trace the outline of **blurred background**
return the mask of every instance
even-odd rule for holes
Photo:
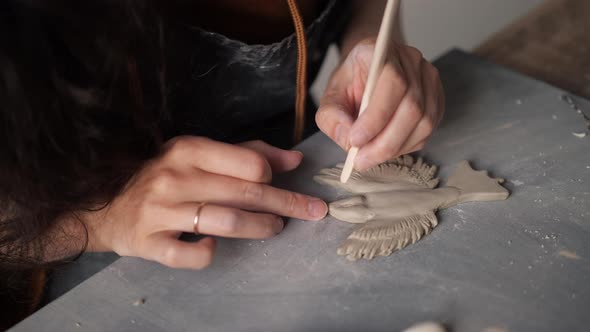
[[[402,0],[402,24],[407,43],[421,50],[427,59],[433,60],[452,47],[457,47],[467,50],[473,49],[495,33],[543,2],[543,0],[409,0]],[[332,49],[323,69],[315,83],[312,91],[316,100],[324,88],[330,72],[338,62],[336,50]]]

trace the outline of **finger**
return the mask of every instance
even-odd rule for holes
[[[327,204],[320,199],[280,189],[261,183],[246,181],[232,177],[211,173],[198,169],[194,169],[188,177],[185,173],[180,177],[174,175],[158,177],[148,184],[149,188],[145,189],[154,200],[160,201],[164,198],[167,202],[171,202],[175,205],[181,202],[203,202],[253,211],[271,213],[276,215],[292,217],[307,220],[318,220],[324,218],[327,212]]]
[[[422,117],[423,110],[422,78],[420,74],[420,68],[422,59],[417,60],[414,58],[418,54],[412,54],[413,51],[404,51],[400,53],[400,59],[409,84],[408,89],[398,108],[389,122],[381,132],[371,141],[359,150],[355,163],[356,170],[364,170],[399,155],[402,147],[419,122]]]
[[[426,140],[419,142],[410,148],[404,149],[400,152],[400,155],[408,154],[414,152],[422,150],[425,146],[427,142],[427,140]]]
[[[355,107],[351,98],[348,98],[344,84],[331,83],[326,89],[320,101],[320,105],[315,117],[316,123],[321,131],[327,135],[343,149],[348,151],[349,145],[349,132],[353,122],[353,114],[355,111]]]
[[[252,150],[264,156],[269,163],[273,173],[278,173],[290,171],[298,167],[302,160],[303,154],[298,151],[292,151],[280,149],[258,140],[259,141],[250,141],[238,144],[241,146]]]
[[[195,242],[188,242],[182,241],[164,234],[156,234],[151,239],[146,246],[146,253],[145,258],[156,261],[162,264],[173,268],[194,269],[201,269],[210,265],[213,259],[216,245],[215,239],[208,237]]]
[[[362,171],[379,164],[385,161],[400,155],[400,151],[403,144],[417,125],[422,116],[419,106],[409,97],[405,97],[402,101],[398,110],[390,122],[382,132],[373,140],[360,149],[354,164],[355,169]]]
[[[410,135],[401,149],[403,152],[411,150],[421,142],[425,142],[431,135],[436,125],[440,120],[438,115],[439,111],[439,103],[440,99],[439,94],[439,89],[437,82],[433,76],[433,71],[428,67],[432,66],[426,62],[425,63],[422,73],[422,79],[424,83],[424,87],[423,91],[424,95],[424,106],[425,108],[423,116],[414,130]]]
[[[239,209],[211,204],[207,204],[200,206],[200,203],[184,203],[163,209],[156,209],[150,212],[150,219],[154,221],[150,226],[149,233],[174,232],[198,233],[225,237],[240,238],[258,239],[269,238],[281,232],[284,226],[283,220],[279,216],[271,214],[247,212]]]
[[[207,204],[201,207],[197,224],[192,231],[204,234],[234,238],[257,239],[263,239],[272,237],[281,232],[284,226],[283,219],[273,214],[256,213],[248,212],[239,209]]]
[[[165,197],[173,202],[205,202],[217,205],[226,206],[258,212],[263,212],[306,220],[318,220],[324,218],[327,212],[327,204],[320,199],[258,183],[246,181],[230,177],[200,171],[180,181],[174,181],[169,184],[160,184],[157,195],[159,197]]]
[[[211,173],[219,174],[254,182],[269,183],[272,177],[272,173],[270,165],[264,156],[254,150],[230,144],[219,142],[202,137],[187,136],[183,136],[170,140],[165,147],[165,162],[170,163],[177,168],[185,165],[191,167],[201,169]]]
[[[385,65],[380,75],[377,83],[366,110],[360,114],[350,131],[350,145],[359,147],[363,146],[380,133],[391,119],[393,114],[398,107],[407,90],[408,84],[406,77],[398,61],[391,58]]]

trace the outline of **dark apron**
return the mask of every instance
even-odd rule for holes
[[[268,45],[252,45],[195,27],[182,26],[182,37],[172,36],[178,43],[188,43],[189,54],[177,54],[180,64],[188,60],[189,66],[175,70],[182,77],[175,86],[170,87],[169,94],[173,123],[173,129],[170,135],[190,134],[209,137],[218,140],[233,143],[246,140],[261,139],[274,145],[286,148],[292,145],[296,83],[297,41],[294,33],[279,42]],[[308,53],[308,83],[312,83],[318,72],[330,44],[337,41],[350,15],[349,1],[329,0],[319,15],[313,22],[306,24],[306,30]],[[314,119],[316,107],[308,95],[305,136],[317,131]]]

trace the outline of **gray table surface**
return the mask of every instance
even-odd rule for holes
[[[490,170],[492,174],[509,180],[506,185],[513,195],[506,201],[465,204],[439,212],[439,226],[420,242],[390,256],[368,261],[350,262],[336,254],[336,248],[354,226],[328,218],[320,222],[290,221],[283,233],[267,241],[221,240],[214,265],[203,271],[172,270],[154,263],[132,258],[122,258],[16,326],[15,331],[37,330],[66,331],[166,331],[398,331],[418,321],[429,320],[444,322],[454,331],[483,331],[495,328],[511,331],[585,331],[590,329],[590,137],[577,138],[571,132],[583,132],[586,125],[583,118],[561,99],[565,92],[458,51],[452,51],[436,62],[444,81],[447,97],[447,116],[422,154],[428,160],[441,166],[440,176],[444,179],[458,161],[468,158],[476,168]],[[333,200],[340,194],[311,181],[318,169],[343,161],[345,154],[322,134],[316,134],[298,147],[306,156],[300,169],[277,180],[279,186]],[[590,102],[571,96],[580,108],[590,113]],[[145,299],[145,304],[133,305],[138,299]]]

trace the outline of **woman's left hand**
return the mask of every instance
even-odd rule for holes
[[[320,106],[316,116],[318,127],[344,149],[348,150],[352,145],[360,148],[355,163],[355,169],[363,170],[401,155],[422,149],[433,130],[438,124],[443,116],[445,104],[443,88],[437,69],[422,56],[421,52],[412,47],[393,43],[388,53],[386,61],[366,110],[357,117],[375,45],[375,39],[368,39],[357,44],[334,72],[320,101]]]

